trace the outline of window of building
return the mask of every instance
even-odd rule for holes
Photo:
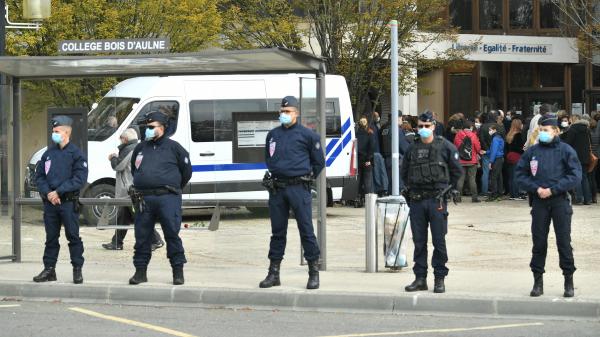
[[[539,79],[541,87],[564,87],[564,68],[563,64],[543,63],[538,65]]]
[[[449,16],[452,27],[460,27],[460,29],[464,31],[468,31],[472,30],[472,0],[450,0],[449,9]]]
[[[480,0],[479,7],[479,12],[480,30],[495,30],[503,28],[502,22],[503,12],[503,0]]]
[[[533,28],[533,0],[509,0],[509,6],[510,28],[513,29],[529,29]]]
[[[600,87],[600,66],[593,65],[592,78],[592,85],[595,87]]]
[[[558,28],[559,24],[560,10],[554,2],[556,2],[552,0],[540,0],[540,6],[539,4],[540,12],[539,11],[540,19],[540,28],[545,29],[549,29]]]
[[[533,64],[529,63],[510,63],[510,84],[511,88],[528,88],[533,86]]]
[[[450,115],[461,112],[464,114],[469,114],[474,111],[473,102],[473,77],[471,73],[455,73],[449,75],[449,113]]]
[[[583,103],[583,92],[585,88],[585,65],[580,65],[576,65],[572,66],[571,77],[571,101],[574,103]]]

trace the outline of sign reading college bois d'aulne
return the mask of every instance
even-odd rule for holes
[[[58,52],[61,54],[84,54],[107,53],[126,52],[130,53],[157,52],[168,52],[170,47],[169,38],[158,38],[156,39],[117,39],[95,40],[66,40],[58,42]]]

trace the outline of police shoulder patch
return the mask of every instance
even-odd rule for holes
[[[84,161],[83,164],[83,166],[87,168],[88,166],[86,161]]]
[[[459,156],[458,152],[454,152],[454,156],[455,160],[459,160]]]
[[[320,142],[316,142],[315,145],[315,147],[317,150],[320,149],[321,145],[320,147]]]
[[[185,164],[188,164],[189,161],[187,157],[185,157],[184,160]]]

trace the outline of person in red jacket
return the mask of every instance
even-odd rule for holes
[[[464,167],[464,172],[457,184],[458,191],[462,193],[465,180],[465,177],[468,177],[470,192],[471,190],[472,202],[476,203],[479,202],[476,182],[476,178],[478,159],[478,154],[480,153],[481,147],[479,139],[475,132],[472,131],[473,123],[467,120],[463,120],[463,129],[456,134],[454,141],[454,145],[457,147],[460,159],[460,164]]]

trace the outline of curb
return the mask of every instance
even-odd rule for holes
[[[0,281],[0,300],[32,300],[114,304],[152,305],[220,308],[239,308],[276,309],[304,311],[351,312],[372,312],[393,314],[410,313],[429,313],[513,316],[544,316],[600,320],[600,302],[577,299],[534,299],[486,297],[451,297],[447,295],[419,294],[383,294],[316,291],[285,291],[269,289],[256,289],[206,288],[179,286],[140,286],[93,284],[78,285],[63,283],[52,283],[14,282]]]

